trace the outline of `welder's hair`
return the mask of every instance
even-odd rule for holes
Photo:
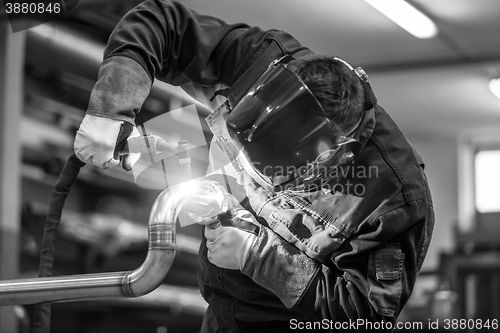
[[[349,127],[355,124],[361,116],[364,111],[364,94],[363,87],[357,75],[344,64],[332,57],[318,55],[317,56],[301,59],[296,59],[288,64],[288,68],[300,77],[319,101],[329,118],[344,128]]]

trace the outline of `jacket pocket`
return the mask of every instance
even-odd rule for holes
[[[370,254],[368,272],[369,291],[368,298],[370,303],[379,314],[387,316],[394,316],[398,308],[402,291],[402,283],[401,279],[403,268],[405,254],[401,252],[400,244],[396,243],[391,243],[380,249],[372,251]]]

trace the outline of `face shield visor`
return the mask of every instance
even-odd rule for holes
[[[343,153],[349,150],[349,146],[357,143],[350,136],[360,124],[361,120],[346,130],[327,117],[321,105],[300,78],[284,65],[280,64],[272,66],[266,71],[232,110],[226,121],[228,131],[239,153],[238,160],[248,174],[263,187],[270,190],[276,190],[286,184],[294,184],[312,182],[324,177],[330,168],[341,163]]]

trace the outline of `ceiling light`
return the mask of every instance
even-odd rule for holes
[[[402,28],[414,36],[421,39],[427,39],[436,36],[438,30],[435,24],[430,19],[407,2],[403,0],[365,0],[365,1],[401,27]]]
[[[489,88],[492,93],[497,97],[500,99],[500,78],[494,78],[490,80],[489,84]]]

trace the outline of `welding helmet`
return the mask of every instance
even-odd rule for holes
[[[346,156],[352,156],[358,144],[353,135],[361,123],[363,116],[353,125],[348,128],[343,128],[328,118],[322,106],[303,81],[285,65],[294,58],[288,56],[273,62],[270,66],[235,106],[227,118],[226,123],[229,134],[238,152],[238,162],[253,179],[264,188],[274,191],[286,188],[297,189],[305,184],[327,178],[328,171],[331,167],[345,162]]]

